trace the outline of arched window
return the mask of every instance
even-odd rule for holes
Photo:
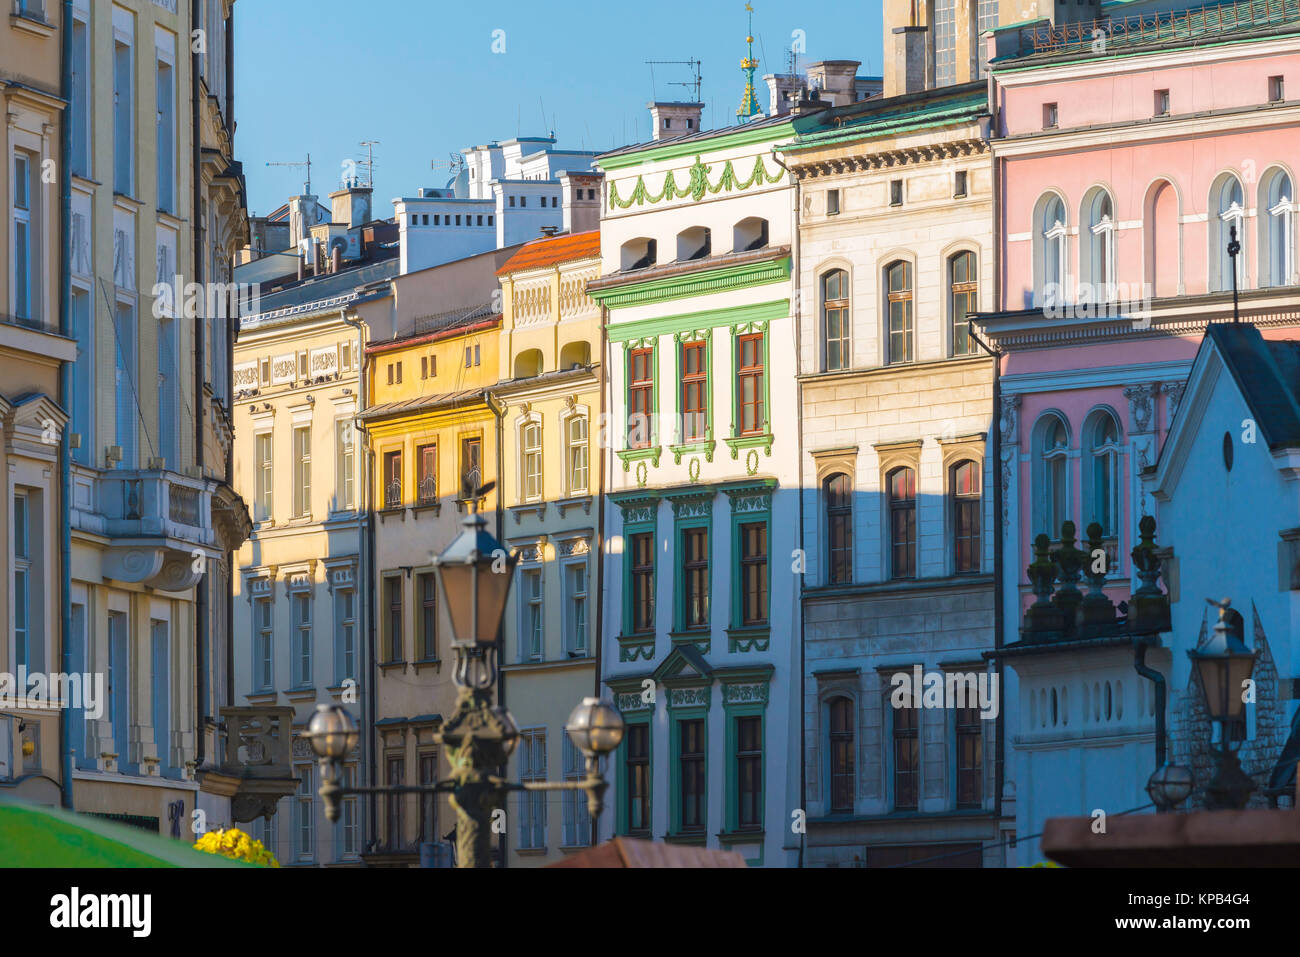
[[[950,509],[954,549],[954,572],[958,574],[979,572],[981,563],[981,479],[979,467],[976,462],[968,460],[953,465],[950,471]]]
[[[848,474],[838,473],[826,478],[824,485],[826,508],[828,552],[828,584],[850,583],[853,579],[852,557],[853,553],[852,520],[852,482]]]
[[[1057,194],[1048,194],[1039,200],[1035,234],[1039,275],[1038,299],[1043,308],[1051,308],[1064,302],[1067,277],[1067,254],[1068,222],[1064,204]]]
[[[830,769],[830,813],[850,813],[854,810],[855,796],[855,726],[852,700],[843,696],[831,698],[827,705]]]
[[[1211,250],[1209,260],[1212,266],[1211,291],[1230,291],[1233,287],[1233,261],[1228,249],[1234,227],[1238,241],[1243,243],[1242,250],[1236,257],[1236,280],[1238,288],[1242,288],[1244,277],[1244,195],[1240,181],[1232,173],[1221,176],[1212,193],[1209,218]]]
[[[655,239],[642,237],[625,242],[620,248],[620,269],[624,271],[639,269],[654,265],[657,261],[657,243]]]
[[[735,224],[733,228],[733,251],[739,252],[759,249],[769,245],[769,225],[767,220],[759,217],[749,217]]]
[[[1090,286],[1089,293],[1092,302],[1111,302],[1116,293],[1115,222],[1113,201],[1109,192],[1102,188],[1096,188],[1090,192],[1085,200],[1083,214],[1086,248],[1083,265],[1085,282]]]
[[[1034,533],[1045,532],[1053,541],[1058,539],[1062,524],[1069,516],[1068,462],[1069,434],[1064,420],[1054,413],[1049,413],[1040,421],[1036,430],[1037,438],[1037,470],[1042,492],[1037,498],[1040,510],[1039,517],[1040,526]]]
[[[679,233],[676,240],[677,250],[677,261],[682,262],[705,258],[711,254],[711,230],[706,227],[693,227]]]
[[[835,269],[823,275],[821,282],[823,328],[825,347],[825,371],[836,371],[850,368],[851,358],[848,275],[845,270]]]
[[[890,536],[890,578],[899,579],[915,578],[916,574],[916,483],[915,472],[911,468],[901,467],[891,471],[887,477]]]
[[[1279,168],[1268,172],[1261,183],[1259,204],[1260,232],[1260,286],[1290,285],[1297,283],[1295,247],[1295,219],[1296,199],[1293,182],[1289,174]]]
[[[975,254],[969,250],[954,254],[949,260],[948,271],[949,293],[949,313],[951,325],[951,355],[956,356],[971,354],[973,343],[969,334],[968,316],[978,309],[978,282]]]
[[[906,261],[895,261],[887,266],[885,272],[887,295],[888,323],[888,349],[886,359],[887,364],[913,361],[913,292],[911,263]]]
[[[1099,410],[1089,420],[1086,431],[1088,457],[1085,496],[1084,530],[1094,521],[1101,525],[1104,537],[1111,538],[1118,533],[1120,431],[1115,416],[1108,410]]]

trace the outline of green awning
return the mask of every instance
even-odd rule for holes
[[[62,809],[0,801],[0,867],[19,868],[77,867],[81,868],[238,867],[257,866],[194,850],[188,843],[88,815],[72,813]]]

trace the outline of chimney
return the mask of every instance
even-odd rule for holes
[[[652,116],[653,138],[656,141],[699,132],[703,107],[703,103],[663,102],[653,102],[648,105]]]
[[[807,65],[808,84],[821,90],[821,99],[830,106],[841,106],[856,102],[856,76],[861,61],[845,60],[827,60]]]
[[[768,74],[763,77],[769,91],[769,116],[776,116],[789,114],[798,101],[803,86],[800,76],[789,74]]]
[[[289,198],[289,219],[290,229],[288,238],[290,246],[296,246],[311,235],[312,228],[316,223],[317,207],[318,203],[316,195],[304,194]]]
[[[599,228],[603,179],[602,175],[586,173],[581,174],[564,172],[560,174],[563,231],[573,234],[589,231]]]
[[[924,26],[902,26],[893,28],[894,46],[892,70],[887,71],[885,95],[889,96],[906,94],[922,91],[926,88],[926,53],[928,28]]]
[[[371,212],[372,188],[357,186],[353,179],[347,186],[329,195],[332,209],[331,221],[345,226],[349,229],[355,228],[371,220]]]
[[[559,227],[554,225],[544,225],[540,227],[540,232],[543,238],[554,238],[557,234],[559,230]]]

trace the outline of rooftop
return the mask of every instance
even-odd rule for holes
[[[533,240],[525,244],[506,261],[497,271],[497,275],[501,275],[560,264],[566,262],[589,258],[599,258],[601,252],[599,229],[583,232]]]
[[[874,98],[827,110],[817,115],[817,123],[801,132],[793,142],[778,147],[781,151],[789,153],[822,148],[844,142],[885,135],[895,135],[925,128],[969,122],[989,113],[987,86],[978,82],[937,91],[933,90],[887,98]]]

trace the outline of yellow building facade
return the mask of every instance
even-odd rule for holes
[[[564,730],[570,712],[584,697],[598,694],[596,622],[600,584],[602,458],[597,447],[602,409],[602,369],[592,360],[602,352],[601,309],[585,292],[586,283],[600,275],[600,233],[594,231],[535,240],[525,245],[499,269],[503,310],[498,397],[502,404],[504,432],[501,491],[506,519],[502,540],[519,558],[505,616],[502,666],[506,703],[521,733],[508,772],[515,781],[575,779],[585,776],[585,761]],[[509,866],[540,866],[592,843],[592,828],[583,791],[512,794],[507,815]]]

